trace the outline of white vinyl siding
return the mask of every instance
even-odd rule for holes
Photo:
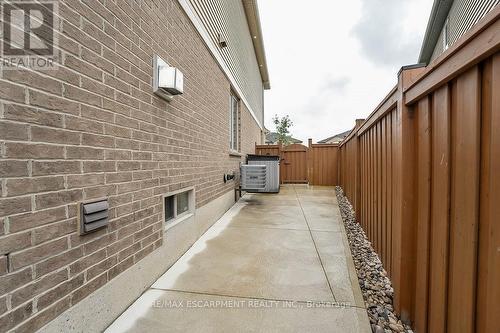
[[[195,13],[207,31],[218,52],[229,69],[246,100],[249,104],[260,124],[263,124],[263,111],[264,107],[263,102],[263,85],[259,67],[256,57],[243,5],[240,0],[188,0]],[[219,47],[219,34],[221,34],[227,43],[227,47],[223,48]]]
[[[448,47],[450,47],[462,36],[469,30],[480,20],[497,5],[500,3],[500,0],[455,0],[448,14],[447,22],[448,26],[447,31],[447,36],[445,36],[445,27],[443,27],[439,38],[432,55],[431,62],[445,51],[444,46],[447,38]]]

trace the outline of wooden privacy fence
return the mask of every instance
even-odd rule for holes
[[[320,185],[331,186],[338,185],[338,145],[334,144],[313,144],[310,138],[308,147],[301,144],[294,144],[286,146],[278,145],[256,145],[255,149],[255,153],[259,155],[273,155],[280,156],[280,183],[308,183],[312,185]]]
[[[427,67],[406,67],[398,74],[398,84],[363,123],[358,124],[339,147],[340,183],[356,211],[358,220],[381,258],[392,279],[395,290],[395,307],[406,321],[412,321],[415,332],[499,332],[500,322],[500,32],[500,7],[497,7],[451,48]]]

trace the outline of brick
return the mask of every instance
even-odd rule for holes
[[[100,3],[93,0],[83,0],[82,2],[85,4],[95,12],[105,19],[109,23],[113,24],[115,20],[115,16],[105,7]]]
[[[55,78],[61,81],[72,84],[77,85],[79,85],[80,80],[80,76],[79,74],[74,72],[60,64],[57,63],[55,67],[56,70],[51,69],[47,70],[40,70],[40,72],[44,73],[44,74]]]
[[[152,171],[136,171],[134,172],[133,173],[133,180],[140,180],[151,179],[152,177]]]
[[[15,70],[7,70],[3,72],[3,78],[7,79],[14,82],[25,85],[29,85],[31,87],[35,87],[42,90],[56,94],[61,95],[62,91],[62,83],[53,79],[49,77],[43,76],[36,72],[32,70],[26,69],[17,69]]]
[[[126,182],[132,181],[132,174],[129,172],[119,172],[117,173],[107,173],[106,176],[106,184],[110,184]]]
[[[83,163],[83,170],[85,173],[90,172],[115,172],[116,170],[116,165],[114,161],[86,161],[84,162]]]
[[[67,131],[62,129],[58,129],[43,127],[32,127],[31,130],[32,141],[53,143],[78,145],[80,142],[80,134],[76,132]]]
[[[94,292],[101,287],[108,281],[107,279],[107,275],[108,274],[104,273],[86,284],[72,293],[72,303],[75,304]]]
[[[127,138],[131,138],[131,130],[128,128],[112,125],[109,124],[105,124],[104,128],[106,136],[107,135],[111,135],[111,136]]]
[[[5,216],[22,213],[29,211],[31,211],[31,197],[19,197],[17,198],[12,198],[0,199],[0,217]]]
[[[80,52],[80,45],[76,42],[71,39],[67,38],[66,36],[62,34],[58,34],[58,47],[63,50],[67,51],[67,52],[73,54],[71,55],[79,56]]]
[[[114,74],[114,64],[97,54],[85,48],[82,48],[81,55],[82,59],[102,70],[110,74]],[[97,39],[102,39],[107,38],[102,31],[96,30],[97,34],[94,37]],[[91,29],[90,27],[86,30],[90,31]],[[111,46],[105,44],[107,47]]]
[[[100,185],[101,186],[89,187],[85,188],[84,190],[84,194],[86,199],[92,199],[97,198],[108,197],[114,195],[116,195],[116,186],[114,185],[108,185],[104,186]]]
[[[84,274],[79,275],[74,277],[57,286],[57,287],[40,296],[37,302],[37,307],[39,310],[47,307],[69,294],[74,290],[80,287],[84,284]]]
[[[109,136],[90,134],[85,132],[82,136],[82,144],[87,146],[100,147],[114,147],[115,143],[115,141],[114,137]]]
[[[70,250],[66,252],[51,256],[47,259],[35,265],[35,272],[37,277],[42,276],[46,274],[70,264],[83,256],[83,247],[79,247]]]
[[[104,158],[104,151],[103,149],[99,149],[88,147],[67,147],[67,158],[70,159],[93,160],[103,160]]]
[[[101,108],[97,108],[92,106],[85,105],[81,105],[81,116],[85,118],[112,123],[114,121],[115,115],[114,113],[106,111]]]
[[[124,260],[115,266],[111,268],[108,272],[108,276],[109,280],[113,279],[114,278],[118,275],[123,272],[134,264],[134,258],[132,257],[128,257],[128,258]]]
[[[134,161],[120,161],[118,162],[117,163],[117,167],[118,171],[126,171],[139,170],[140,168],[140,162]]]
[[[59,222],[44,226],[44,227],[33,230],[33,244],[37,245],[50,240],[55,239],[60,237],[77,231],[78,228],[77,223],[77,219],[72,219],[60,222]]]
[[[51,110],[77,115],[79,114],[79,107],[78,103],[53,95],[46,94],[38,91],[30,90],[29,95],[30,104],[34,106],[45,108]]]
[[[8,311],[7,302],[7,295],[0,297],[0,316],[4,314],[4,313]]]
[[[111,234],[107,234],[103,236],[85,244],[84,245],[84,250],[85,254],[89,254],[101,249],[112,243],[117,240],[116,235],[117,237],[116,232]]]
[[[33,176],[57,175],[60,174],[77,174],[81,173],[81,162],[77,161],[33,161],[32,170]]]
[[[16,332],[33,332],[37,331],[50,321],[54,319],[66,310],[71,306],[71,302],[69,297],[66,297],[53,305],[49,308],[43,311],[39,312],[16,329]]]
[[[30,266],[25,269],[7,274],[0,277],[0,295],[3,295],[13,290],[14,290],[23,285],[26,284],[32,280],[32,270]]]
[[[25,233],[8,234],[10,235],[0,237],[0,255],[7,254],[11,252],[18,251],[31,246],[31,232],[23,232]]]
[[[67,270],[61,270],[56,272],[38,279],[27,285],[19,289],[12,293],[11,298],[12,307],[16,307],[21,304],[42,293],[50,289],[68,279],[68,274]]]
[[[104,76],[104,82],[105,84],[123,92],[127,94],[130,94],[130,85],[127,83],[111,75],[105,73]],[[105,57],[109,60],[118,65],[117,62],[123,59],[120,57],[115,53],[106,49],[104,52],[104,57]],[[123,61],[125,66],[128,66],[128,63],[125,61]]]
[[[80,131],[96,133],[100,134],[104,133],[103,124],[92,120],[83,118],[70,116],[66,116],[65,119],[66,128],[73,130]]]
[[[10,196],[16,196],[25,194],[43,192],[54,191],[64,189],[64,177],[60,176],[50,176],[52,177],[29,178],[23,178],[9,179],[6,181],[7,195]]]
[[[95,80],[86,78],[87,77],[82,77],[82,82],[81,87],[86,90],[93,92],[95,94],[104,96],[110,98],[115,98],[115,93],[114,89]]]
[[[17,177],[19,177],[28,176],[28,162],[26,161],[8,160],[0,160],[0,178]]]
[[[140,190],[141,185],[140,182],[128,182],[124,183],[121,183],[117,185],[117,193],[120,194],[124,193],[129,192]]]
[[[155,245],[151,244],[150,245],[144,248],[138,252],[134,255],[134,260],[136,263],[141,260],[149,254],[153,252],[154,248],[154,246]]]
[[[12,104],[4,104],[4,118],[10,120],[20,121],[28,123],[36,124],[54,127],[62,127],[63,121],[63,116],[60,114],[46,111],[42,111],[31,107]]]
[[[132,221],[134,221],[134,223],[130,223],[123,227],[118,230],[118,239],[121,239],[133,234],[139,230],[141,226],[140,223],[141,222],[135,222],[135,221],[132,217]]]
[[[131,112],[131,108],[127,106],[110,99],[104,98],[103,101],[103,108],[122,115],[130,116]]]
[[[79,88],[64,84],[64,90],[63,94],[66,98],[77,101],[95,106],[102,106],[102,97]]]
[[[130,151],[122,150],[106,150],[105,153],[105,159],[108,160],[129,160],[132,158],[132,154]]]
[[[67,249],[68,243],[66,238],[62,238],[25,250],[24,251],[11,254],[11,264],[13,269],[17,269],[33,264],[49,257],[54,256],[62,252]]]
[[[113,266],[117,264],[117,258],[116,256],[112,256],[101,262],[93,266],[87,270],[87,279],[92,279],[96,277],[110,269]]]
[[[106,249],[102,249],[78,260],[71,264],[70,267],[70,275],[73,276],[80,273],[90,267],[98,263],[106,258]]]
[[[6,157],[9,158],[36,159],[60,159],[64,158],[64,148],[60,146],[53,145],[39,144],[30,144],[20,143],[8,142],[5,144],[6,150]]]
[[[116,138],[116,148],[123,149],[133,149],[135,150],[140,149],[140,142],[133,140]]]
[[[64,62],[65,66],[78,72],[98,80],[102,80],[102,71],[94,66],[83,61],[71,55],[67,55]],[[92,47],[92,44],[87,44],[88,47]],[[100,49],[99,45],[95,46]]]
[[[59,221],[66,219],[66,210],[64,206],[56,208],[19,215],[10,217],[9,220],[10,228],[10,232],[16,232],[21,231]]]
[[[66,190],[68,191],[63,191],[52,193],[43,194],[39,194],[35,196],[35,201],[37,209],[42,209],[54,207],[77,202],[82,201],[83,197],[83,194],[81,190]]]
[[[7,256],[5,255],[1,255],[0,258],[0,276],[2,276],[8,273],[8,263]]]
[[[24,141],[28,140],[28,126],[23,124],[14,123],[10,122],[0,121],[0,139],[7,140],[11,140]]]
[[[7,332],[8,331],[25,320],[32,314],[33,310],[33,304],[30,302],[19,307],[1,317],[0,318],[0,326],[3,332]]]
[[[78,247],[78,246],[86,244],[98,239],[106,235],[108,232],[107,228],[101,228],[103,229],[98,229],[97,231],[85,235],[81,235],[78,233],[73,234],[70,236],[70,240],[71,248]],[[91,253],[87,253],[84,255],[88,255]]]
[[[82,175],[72,175],[67,177],[67,180],[68,188],[77,188],[86,187],[105,184],[104,183],[104,174],[86,174]]]
[[[0,80],[0,99],[4,99],[13,101],[21,103],[24,103],[25,99],[25,88],[19,85],[17,85],[4,81]]]
[[[116,115],[115,120],[116,125],[118,125],[134,129],[139,129],[140,125],[138,120],[127,117],[120,115]]]
[[[125,238],[120,239],[116,242],[112,244],[107,247],[107,254],[109,255],[113,255],[130,246],[133,244],[133,235],[132,235]]]

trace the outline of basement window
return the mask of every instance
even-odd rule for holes
[[[165,227],[166,230],[183,221],[193,216],[194,216],[195,207],[195,203],[194,188],[186,188],[188,189],[183,189],[169,193],[163,196],[163,212]]]

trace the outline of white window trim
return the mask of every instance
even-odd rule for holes
[[[162,219],[165,226],[163,231],[166,231],[180,223],[185,221],[196,215],[195,214],[195,187],[194,186],[190,187],[184,188],[178,190],[167,193],[162,196]],[[180,194],[188,191],[189,210],[177,216],[177,199],[176,195]],[[167,222],[165,219],[165,198],[174,196],[174,218]]]
[[[446,51],[449,47],[449,19],[447,18],[444,25],[443,32],[443,51]]]
[[[239,130],[240,132],[239,123],[239,115],[240,105],[239,107],[240,100],[237,95],[232,92],[230,94],[230,109],[229,113],[230,121],[230,136],[229,140],[230,148],[229,146],[230,154],[240,153],[239,152]],[[233,125],[234,125],[233,120],[234,120],[233,109],[233,99],[236,99],[236,130]],[[234,137],[236,137],[236,142],[232,142]],[[234,135],[234,131],[235,129],[236,131],[236,135]],[[235,145],[236,149],[233,149]]]

